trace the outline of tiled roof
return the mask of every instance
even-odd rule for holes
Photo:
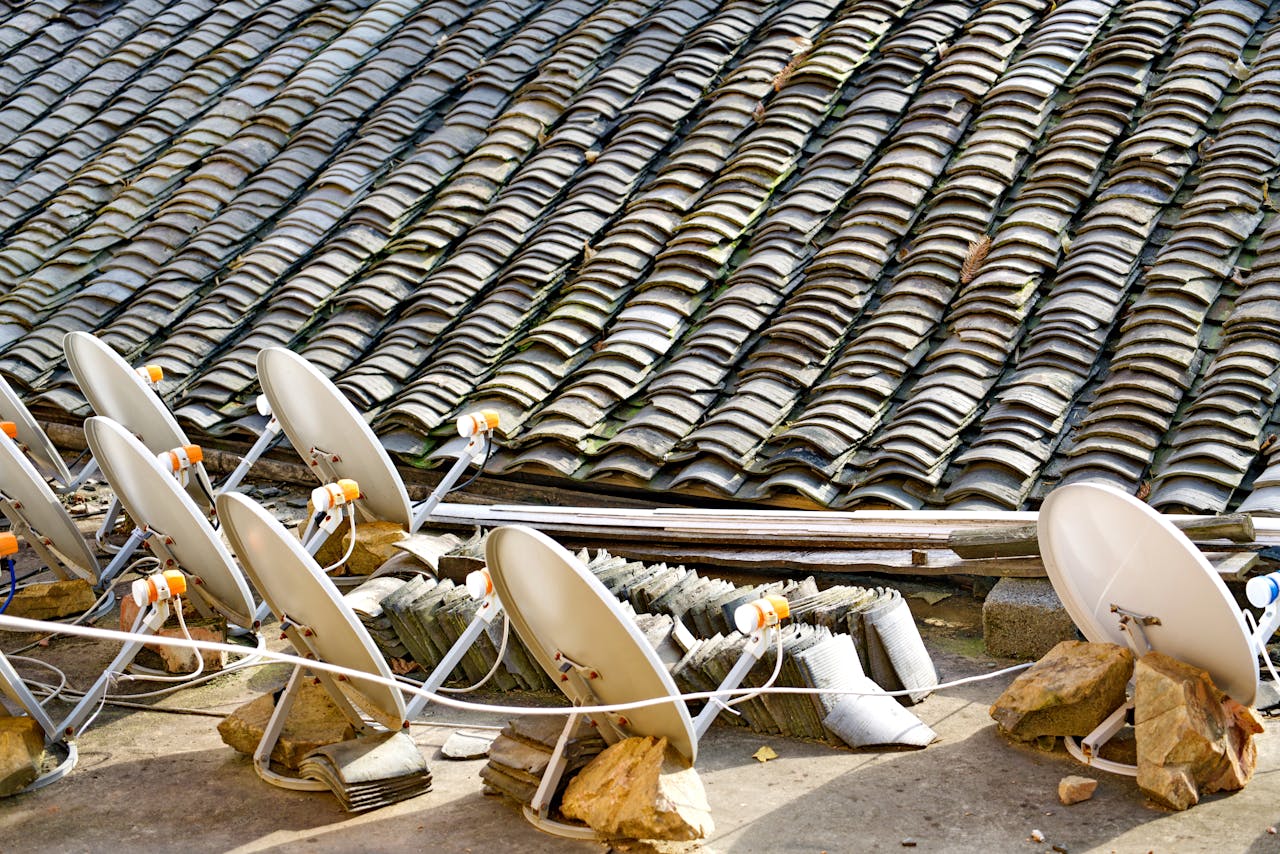
[[[1026,507],[1058,481],[1098,477],[1147,494],[1158,507],[1214,511],[1236,505],[1262,465],[1262,443],[1274,426],[1280,347],[1280,231],[1269,192],[1280,157],[1280,5],[1248,0],[799,0],[480,0],[111,0],[31,0],[0,11],[0,369],[43,403],[78,413],[84,404],[59,357],[65,331],[92,330],[130,359],[163,365],[166,397],[189,427],[222,433],[249,412],[258,349],[290,345],[332,375],[394,449],[421,463],[448,437],[451,417],[477,404],[502,411],[504,438],[490,469],[748,500],[808,500],[831,507]]]

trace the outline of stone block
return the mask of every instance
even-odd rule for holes
[[[1039,661],[1016,678],[990,708],[990,714],[1004,734],[1019,740],[1034,740],[1044,736],[1083,736],[1088,734],[1110,714],[1125,703],[1127,683],[1133,671],[1133,654],[1129,649],[1112,644],[1065,641],[1057,645]]]
[[[705,838],[714,828],[704,790],[696,771],[681,757],[668,749],[666,738],[637,737],[625,739],[607,748],[587,765],[567,786],[560,808],[566,817],[584,822],[604,838],[686,841]]]
[[[1135,668],[1134,723],[1137,751],[1137,785],[1156,801],[1179,811],[1196,804],[1202,794],[1243,788],[1253,776],[1258,754],[1252,737],[1263,729],[1253,712],[1224,694],[1204,671],[1155,651],[1140,658]]]
[[[10,716],[0,715],[0,797],[5,797],[22,791],[39,776],[40,765],[44,750],[45,735],[36,721],[28,716]]]
[[[495,737],[492,732],[482,733],[456,731],[449,736],[441,748],[442,755],[447,759],[462,760],[471,760],[487,757],[491,745]]]
[[[1098,785],[1098,780],[1085,777],[1072,775],[1061,779],[1058,788],[1058,795],[1061,802],[1065,805],[1071,805],[1091,799]]]
[[[49,620],[82,614],[94,605],[97,598],[89,582],[79,577],[71,580],[33,583],[17,591],[6,612],[8,616],[37,620]]]
[[[356,733],[347,719],[322,686],[312,680],[305,680],[301,685],[271,757],[272,761],[294,770],[308,753],[319,747],[354,738]],[[241,753],[253,755],[275,708],[274,694],[266,694],[242,706],[223,719],[217,728],[224,743]]]
[[[987,596],[983,606],[983,635],[987,652],[994,656],[1027,659],[1040,658],[1061,641],[1078,639],[1077,630],[1049,581],[1044,579],[1001,578]]]

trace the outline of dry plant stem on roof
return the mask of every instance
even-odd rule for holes
[[[991,235],[984,234],[977,240],[970,243],[960,273],[960,284],[969,284],[977,275],[986,259],[992,244]]]

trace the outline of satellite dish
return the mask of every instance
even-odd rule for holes
[[[7,381],[0,377],[0,420],[11,421],[17,426],[19,443],[45,475],[63,485],[71,484],[72,479],[69,470],[56,449],[29,410]]]
[[[369,634],[309,554],[270,514],[249,498],[237,493],[222,493],[217,498],[218,513],[226,533],[248,576],[281,622],[311,630],[305,639],[323,661],[392,679],[393,675]],[[387,729],[400,730],[406,717],[402,693],[384,684],[354,678],[337,683],[350,701]]]
[[[262,388],[273,412],[290,441],[322,483],[347,478],[359,483],[364,508],[375,518],[399,524],[411,530],[412,513],[407,492],[389,456],[364,419],[332,382],[303,358],[284,348],[270,347],[259,351],[257,367]]]
[[[56,558],[61,557],[66,568],[92,583],[97,583],[100,569],[97,560],[58,497],[14,442],[4,435],[0,435],[0,495],[9,500],[3,509],[16,529],[41,556],[55,573],[62,574]],[[30,538],[27,527],[34,530],[41,540]],[[56,556],[48,552],[47,545],[57,551]]]
[[[69,332],[62,341],[68,364],[79,386],[95,413],[112,419],[139,437],[145,447],[155,453],[192,444],[162,401],[133,368],[114,351],[94,336],[83,332]],[[195,464],[186,490],[199,507],[212,511],[213,487],[202,464]]]
[[[494,586],[512,624],[540,664],[573,703],[587,705],[625,703],[667,696],[671,702],[628,710],[621,716],[610,716],[609,723],[629,735],[666,736],[669,745],[693,763],[697,753],[697,741],[692,720],[678,690],[658,656],[611,593],[577,558],[544,534],[526,527],[508,526],[491,531],[485,553]],[[583,679],[560,680],[563,664],[574,668]]]
[[[163,534],[166,538],[165,547],[177,561],[183,571],[200,579],[189,588],[234,624],[244,627],[253,626],[254,603],[250,591],[233,559],[201,511],[172,475],[164,470],[150,451],[126,429],[111,419],[95,415],[85,421],[85,432],[88,443],[105,476],[131,518],[139,525]]]
[[[1073,620],[1089,641],[1129,644],[1121,619],[1123,614],[1157,618],[1159,623],[1139,626],[1150,647],[1208,672],[1217,686],[1246,707],[1254,704],[1259,679],[1253,649],[1241,612],[1220,577],[1184,534],[1147,504],[1110,486],[1079,482],[1055,489],[1045,501],[1039,515],[1038,534],[1045,566],[1054,587]]]

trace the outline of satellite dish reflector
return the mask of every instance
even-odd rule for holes
[[[172,414],[152,389],[149,383],[113,350],[94,336],[83,332],[70,332],[62,340],[68,364],[79,386],[95,413],[112,419],[140,438],[143,444],[155,454],[192,444]],[[202,464],[193,467],[187,491],[199,507],[212,509],[213,487]]]
[[[292,444],[322,483],[351,478],[359,484],[364,508],[375,518],[399,524],[409,530],[412,523],[412,513],[407,492],[387,452],[361,415],[333,383],[306,360],[285,348],[271,347],[259,351],[257,367],[262,388],[272,411]]]
[[[323,661],[391,679],[393,674],[363,625],[300,543],[286,531],[280,523],[254,501],[238,493],[222,493],[217,498],[218,514],[226,533],[248,576],[282,623],[308,628],[312,633],[305,639]],[[355,678],[338,683],[350,701],[379,723],[391,730],[400,729],[406,717],[402,693],[386,685]]]
[[[17,441],[43,473],[62,485],[71,484],[72,478],[64,461],[26,406],[7,381],[0,377],[0,420],[13,422],[17,429]]]
[[[1220,577],[1186,536],[1147,504],[1110,486],[1078,482],[1055,489],[1045,501],[1039,515],[1038,536],[1047,574],[1074,622],[1090,641],[1130,644],[1120,619],[1126,614],[1157,619],[1158,623],[1137,626],[1152,648],[1208,672],[1217,686],[1246,707],[1254,704],[1259,680],[1254,653],[1242,614]]]
[[[65,566],[77,575],[93,583],[97,582],[100,569],[97,560],[58,497],[14,442],[6,436],[0,435],[0,495],[7,499],[4,509],[14,526],[57,574],[62,574],[55,557],[61,557]],[[36,532],[41,541],[29,538],[28,526]],[[56,556],[47,553],[46,544],[56,550]]]
[[[627,734],[667,737],[669,745],[693,763],[697,753],[697,741],[692,720],[676,686],[660,659],[612,594],[576,557],[544,534],[526,527],[512,526],[494,529],[487,539],[486,556],[492,582],[512,624],[545,671],[563,689],[571,701],[585,705],[625,703],[668,696],[671,701],[608,716],[608,723]],[[573,671],[569,681],[561,681],[561,675]]]
[[[166,536],[165,547],[174,557],[183,571],[200,578],[193,590],[234,625],[252,627],[254,606],[250,590],[230,554],[200,509],[172,475],[164,469],[153,453],[120,424],[104,416],[93,416],[85,421],[86,439],[106,478],[134,522]]]

